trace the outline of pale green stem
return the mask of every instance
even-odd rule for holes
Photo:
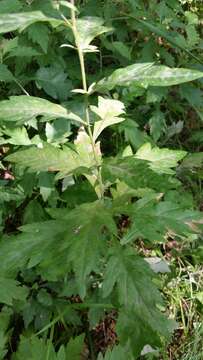
[[[71,9],[71,13],[72,29],[74,37],[80,63],[81,72],[82,78],[83,88],[86,93],[85,96],[85,105],[86,123],[88,134],[90,138],[91,143],[95,162],[97,168],[97,172],[98,176],[97,175],[100,191],[100,198],[103,198],[104,192],[104,188],[102,180],[101,171],[101,167],[97,156],[96,145],[94,141],[91,127],[90,122],[89,109],[88,98],[87,89],[88,91],[87,83],[85,66],[83,50],[81,49],[79,35],[77,29],[77,25],[75,11],[74,9]],[[71,2],[73,6],[75,5],[75,1],[71,0]]]

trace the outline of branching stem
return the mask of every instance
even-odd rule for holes
[[[72,29],[74,37],[80,63],[81,73],[82,77],[83,89],[85,92],[85,106],[86,124],[87,130],[91,143],[94,157],[95,163],[97,170],[97,177],[99,185],[100,193],[98,197],[103,198],[104,194],[104,188],[102,180],[101,171],[101,167],[97,154],[96,145],[94,141],[90,122],[89,109],[88,95],[88,91],[86,73],[84,57],[84,55],[83,51],[81,47],[79,36],[77,29],[77,25],[75,12],[74,7],[72,10],[71,8],[71,13]],[[75,1],[71,0],[71,4],[75,7]]]

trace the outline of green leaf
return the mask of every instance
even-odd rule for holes
[[[22,8],[22,5],[19,0],[1,0],[0,3],[0,14],[8,13],[17,12]]]
[[[118,317],[116,329],[118,335],[119,343],[123,346],[128,345],[132,350],[133,355],[134,355],[133,359],[138,359],[145,346],[150,346],[154,348],[160,348],[162,344],[160,340],[161,337],[165,337],[169,342],[170,335],[175,328],[175,324],[171,321],[167,321],[163,314],[156,308],[156,304],[154,304],[152,298],[149,303],[143,297],[134,309],[126,309],[120,310]],[[144,296],[143,292],[140,296]],[[146,288],[149,285],[145,284]]]
[[[63,107],[57,104],[55,104],[47,100],[42,98],[22,95],[23,96],[13,96],[8,100],[4,100],[0,102],[0,120],[5,121],[11,122],[15,121],[23,123],[33,119],[38,116],[44,116],[48,117],[48,120],[59,118],[73,119],[82,122],[82,120],[76,115],[68,111]]]
[[[0,143],[6,143],[17,145],[22,145],[26,146],[31,145],[35,143],[34,140],[38,139],[36,138],[38,137],[34,137],[33,140],[30,140],[26,128],[24,127],[8,128],[8,127],[2,130],[3,134],[9,137],[1,141],[0,139]]]
[[[148,136],[146,132],[140,130],[137,123],[134,120],[130,119],[126,119],[123,123],[119,125],[119,131],[125,132],[124,133],[126,142],[131,144],[133,147],[133,148],[137,149],[143,144],[149,141],[150,141],[150,136]]]
[[[102,167],[102,173],[105,180],[109,182],[114,182],[118,179],[124,182],[129,186],[134,189],[141,188],[149,188],[154,189],[158,191],[165,191],[171,188],[177,187],[179,183],[176,179],[173,179],[166,174],[159,174],[155,172],[149,168],[149,163],[144,160],[136,159],[135,156],[131,156],[124,158],[111,158],[104,161]]]
[[[3,187],[1,185],[0,190],[0,204],[5,203],[3,202],[18,201],[16,202],[20,201],[21,202],[24,198],[25,196],[22,190],[22,189],[15,188]]]
[[[153,114],[149,121],[150,130],[150,134],[151,134],[154,140],[154,141],[158,141],[160,138],[162,134],[166,132],[166,123],[164,114],[159,110],[156,110]]]
[[[75,171],[79,168],[91,167],[95,165],[92,149],[90,149],[89,155],[86,149],[86,142],[76,145],[76,151],[66,146],[61,149],[55,147],[51,145],[45,144],[43,148],[35,147],[31,147],[25,150],[21,150],[14,153],[6,157],[7,160],[29,168],[31,172],[32,171],[39,171],[43,172],[47,171],[52,172],[60,172],[61,176],[62,177]]]
[[[14,299],[17,300],[21,300],[25,301],[28,294],[28,292],[26,288],[21,286],[19,282],[12,279],[1,277],[0,280],[0,303],[3,303],[8,305],[12,305]]]
[[[5,359],[5,355],[7,354],[6,343],[8,342],[9,338],[9,332],[7,332],[7,329],[9,325],[11,316],[12,315],[12,311],[10,308],[4,307],[1,309],[0,316],[0,358],[1,360]]]
[[[15,80],[14,76],[13,75],[8,68],[7,65],[3,64],[0,64],[0,81],[9,82],[11,82]]]
[[[165,148],[161,149],[157,147],[152,148],[151,143],[147,143],[137,150],[135,157],[139,159],[146,160],[150,162],[150,168],[158,173],[163,174],[163,173],[168,174],[173,174],[174,172],[175,171],[170,168],[174,168],[177,167],[179,161],[183,159],[187,154],[187,152],[186,151],[176,150],[172,150]]]
[[[86,279],[90,272],[98,270],[99,268],[101,256],[105,253],[107,242],[105,236],[106,233],[116,233],[116,229],[111,210],[99,201],[82,205],[77,207],[71,211],[66,211],[61,213],[60,209],[55,209],[57,220],[53,220],[25,225],[20,228],[22,234],[0,241],[0,267],[1,273],[15,273],[19,269],[37,266],[38,270],[44,277],[54,280],[58,279],[58,275],[63,276],[71,269],[74,270],[78,287],[78,291],[81,297],[85,297],[86,287]]]
[[[67,1],[61,0],[59,0],[59,4],[62,6],[67,7],[67,8],[75,11],[76,12],[77,12],[77,8],[71,3]]]
[[[30,25],[36,22],[47,22],[51,23],[52,26],[58,26],[65,23],[64,22],[64,21],[58,19],[50,18],[46,16],[40,11],[35,11],[31,12],[27,12],[17,13],[9,14],[11,13],[4,14],[0,14],[0,32],[1,34],[13,31],[18,30],[22,31],[23,30]]]
[[[53,345],[51,343],[47,343],[42,339],[36,338],[38,337],[27,338],[23,336],[21,336],[20,341],[20,343],[17,351],[12,358],[14,360],[27,360],[25,359],[34,360],[42,360],[46,359],[48,351],[49,351],[50,356],[49,358],[53,360],[57,360],[57,359]]]
[[[113,46],[117,53],[118,53],[125,58],[129,60],[131,60],[131,52],[128,46],[122,42],[118,41],[114,41],[111,46],[113,45]]]
[[[87,275],[89,275],[91,271],[97,271],[99,267],[99,262],[101,255],[105,253],[106,245],[104,232],[105,226],[109,231],[111,233],[116,233],[116,227],[112,217],[111,211],[97,200],[96,202],[82,205],[74,210],[73,211],[74,216],[78,219],[78,228],[75,228],[75,234],[74,238],[70,238],[69,259],[73,262],[73,266],[78,284],[80,296],[85,297],[85,282]]]
[[[153,63],[146,63],[142,64],[134,64],[127,67],[115,70],[109,77],[101,80],[92,88],[96,91],[103,91],[112,90],[116,86],[126,86],[135,85],[143,87],[154,86],[168,86],[175,85],[186,82],[192,81],[203,77],[203,72],[198,71],[196,70],[180,68],[171,68],[161,65],[153,65]]]
[[[12,358],[14,360],[43,360],[47,359],[52,360],[81,360],[81,354],[84,342],[84,336],[83,334],[75,338],[70,340],[67,345],[66,349],[62,345],[57,354],[51,341],[45,341],[36,337],[27,338],[21,335],[19,347],[17,351]]]
[[[96,17],[89,17],[91,16],[77,19],[77,30],[79,34],[79,40],[78,38],[80,48],[84,51],[93,51],[97,48],[94,46],[90,46],[90,44],[94,38],[104,33],[112,30],[112,28],[107,27],[103,26],[104,21],[102,18]]]
[[[98,121],[96,121],[94,125],[93,138],[95,142],[96,140],[103,130],[107,127],[114,124],[119,123],[125,120],[124,118],[118,116],[124,113],[124,104],[121,102],[117,100],[107,99],[100,97],[98,99],[98,107],[94,106],[90,107],[92,111],[98,115],[102,120]]]
[[[49,67],[42,67],[37,71],[36,76],[36,83],[39,89],[43,88],[44,91],[50,96],[55,99],[59,99],[61,101],[67,100],[68,96],[69,96],[72,85],[71,81],[67,79],[67,76],[69,76],[58,67],[51,66]]]
[[[152,281],[153,274],[147,263],[139,256],[135,254],[134,249],[127,249],[120,247],[115,247],[110,250],[110,256],[104,276],[103,289],[103,293],[104,297],[109,296],[113,291],[117,291],[119,304],[122,306],[118,316],[117,331],[121,345],[126,345],[130,343],[134,356],[139,356],[143,348],[147,344],[152,346],[160,344],[159,335],[168,336],[169,334],[169,325],[162,313],[158,310],[157,305],[162,303],[161,297],[156,287]]]
[[[45,53],[47,53],[49,41],[50,33],[49,29],[45,24],[39,24],[41,23],[36,24],[31,24],[27,30],[28,34],[28,38],[34,43],[38,44]]]
[[[30,201],[28,205],[27,205],[23,215],[23,224],[27,224],[35,222],[39,222],[47,219],[47,218],[43,209],[39,202],[35,199],[34,199]]]
[[[72,339],[70,339],[67,345],[66,350],[66,359],[69,360],[81,360],[81,356],[84,345],[84,334],[82,334]]]
[[[43,148],[33,147],[27,148],[29,149],[19,151],[12,154],[6,157],[7,160],[16,163],[25,167],[29,167],[31,171],[45,171],[54,172],[59,171],[65,174],[71,173],[81,165],[85,165],[79,162],[78,156],[76,152],[65,146],[62,150],[51,145],[46,144]]]
[[[133,360],[133,357],[125,347],[121,347],[120,345],[116,345],[118,346],[114,346],[112,350],[108,349],[103,357],[102,353],[99,354],[97,360],[129,360]]]
[[[41,53],[37,50],[30,46],[20,46],[12,49],[11,50],[8,55],[7,58],[16,57],[32,57],[41,55]]]
[[[1,262],[0,264],[1,274],[14,274],[21,269],[26,268],[26,267],[30,268],[40,263],[40,266],[44,266],[41,264],[50,260],[50,256],[53,258],[51,263],[55,265],[54,260],[56,260],[55,253],[56,244],[61,257],[59,246],[59,235],[63,234],[66,228],[63,221],[47,221],[42,223],[36,223],[22,226],[22,232],[16,236],[12,236],[8,238],[3,238],[0,242],[0,256]],[[51,265],[49,270],[51,273]],[[61,241],[64,239],[62,237]],[[57,273],[57,268],[55,270]]]
[[[142,19],[135,18],[135,20],[139,22],[151,32],[166,39],[166,40],[174,46],[179,48],[185,52],[189,55],[194,59],[200,63],[202,63],[200,59],[191,52],[185,47],[185,42],[184,45],[177,41],[177,38],[174,37],[169,34],[169,32],[159,26],[156,25],[156,26],[145,20],[140,20]]]
[[[118,300],[120,305],[131,308],[135,307],[139,303],[146,302],[152,305],[162,302],[160,296],[156,288],[152,282],[152,278],[153,274],[146,262],[139,256],[135,254],[135,252],[130,249],[125,249],[121,247],[113,247],[110,251],[110,257],[108,261],[104,276],[104,281],[102,286],[103,294],[104,298],[108,297],[112,292],[116,285],[116,291],[118,291]]]
[[[161,242],[165,242],[166,236],[168,234],[176,234],[180,236],[186,236],[186,234],[199,232],[198,223],[202,218],[201,212],[190,210],[185,210],[185,205],[169,202],[171,201],[163,201],[157,204],[153,201],[147,201],[143,198],[135,203],[132,208],[132,212],[130,216],[132,220],[132,223],[131,227],[121,240],[122,244],[126,244],[140,238],[146,239],[150,241]]]

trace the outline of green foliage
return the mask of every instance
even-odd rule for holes
[[[202,239],[202,213],[197,208],[196,198],[202,179],[202,154],[201,150],[202,88],[203,69],[200,50],[202,46],[199,29],[200,17],[198,7],[178,1],[110,1],[91,0],[74,2],[49,0],[42,1],[0,0],[0,97],[0,152],[2,157],[0,165],[0,232],[0,359],[6,359],[8,355],[13,359],[79,360],[85,356],[101,360],[130,360],[154,354],[168,342],[176,326],[174,321],[167,319],[168,313],[161,294],[161,277],[156,266],[152,267],[148,253],[153,248],[162,257],[161,249],[166,249],[171,238],[180,244],[188,239]],[[113,320],[115,341],[104,348],[95,348],[93,335],[109,317]],[[165,282],[171,270],[166,263]]]
[[[52,103],[47,100],[35,97],[27,96],[12,96],[9,100],[5,100],[0,103],[1,119],[3,121],[14,121],[23,123],[34,119],[38,116],[43,116],[50,120],[58,118],[74,119],[75,120],[80,121],[80,118],[74,114],[70,113],[63,107],[57,104]]]
[[[202,72],[186,69],[177,69],[173,68],[171,69],[165,66],[157,66],[152,63],[148,63],[144,64],[139,64],[131,65],[123,69],[119,69],[115,71],[112,75],[105,79],[99,81],[95,86],[95,90],[99,91],[112,90],[116,86],[125,86],[134,85],[146,88],[146,87],[151,86],[168,86],[175,85],[186,82],[194,80],[203,77]]]
[[[20,342],[19,348],[17,352],[13,357],[14,360],[25,360],[29,358],[30,360],[34,360],[38,359],[42,360],[47,358],[54,360],[69,360],[73,359],[78,360],[80,359],[80,354],[83,348],[84,336],[82,335],[70,340],[66,348],[62,346],[56,354],[53,345],[49,340],[47,343],[40,339],[36,337],[32,338],[26,338],[22,336]]]

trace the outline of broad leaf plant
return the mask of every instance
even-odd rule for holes
[[[130,94],[147,92],[148,96],[161,98],[169,87],[202,79],[203,72],[195,68],[171,67],[157,61],[132,61],[130,49],[122,42],[114,41],[114,54],[119,53],[124,61],[117,69],[109,68],[105,76],[100,76],[99,62],[96,76],[92,76],[90,63],[100,57],[100,40],[108,48],[115,29],[109,22],[105,23],[101,17],[80,14],[80,1],[46,1],[42,4],[38,1],[2,0],[0,4],[1,61],[0,76],[2,87],[0,106],[0,139],[2,146],[2,158],[1,169],[4,176],[0,183],[2,221],[0,247],[0,359],[6,359],[9,351],[8,343],[14,317],[21,318],[23,331],[14,347],[12,358],[18,360],[28,359],[79,360],[85,345],[85,336],[81,331],[82,314],[89,332],[109,313],[114,317],[116,325],[117,345],[98,355],[98,360],[136,360],[147,346],[153,349],[159,348],[164,340],[168,342],[176,326],[174,319],[168,319],[163,299],[158,284],[158,277],[136,245],[141,241],[147,245],[166,242],[168,238],[174,236],[180,240],[190,234],[200,234],[203,215],[184,201],[180,172],[180,162],[188,156],[186,150],[178,150],[156,145],[163,129],[161,113],[158,107],[151,118],[150,129],[152,137],[145,136],[136,147],[130,141],[108,153],[102,149],[111,143],[113,131],[128,134],[137,128],[132,126],[133,119],[129,116],[128,101]],[[180,48],[186,46],[187,55],[195,41],[195,18],[188,15],[188,43],[180,37],[173,40]],[[23,219],[15,218],[15,228],[4,220],[10,215],[9,208],[13,211],[17,208],[23,211]],[[119,1],[124,14],[131,6],[140,13],[139,1]],[[63,343],[56,337],[56,329],[65,328],[67,335]],[[140,18],[143,26],[154,33],[153,25]],[[65,63],[76,80],[74,84],[65,71]],[[54,39],[52,45],[57,44],[56,50],[49,47],[50,33]],[[36,71],[28,71],[32,59],[36,59],[34,67]],[[57,58],[56,54],[61,52],[64,57]],[[49,57],[56,60],[50,65]]]

